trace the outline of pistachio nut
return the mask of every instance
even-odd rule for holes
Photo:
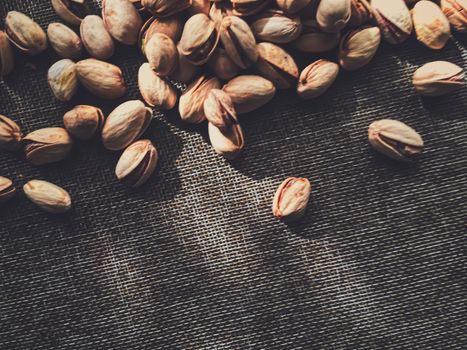
[[[371,3],[375,20],[381,30],[383,38],[390,44],[398,44],[404,42],[410,35],[412,33],[413,27],[411,16],[406,4],[403,0],[393,0],[389,1],[385,0],[372,0]]]
[[[267,41],[269,42],[283,44],[291,42],[299,37],[302,31],[302,26],[300,18],[297,16],[292,17],[287,15],[282,11],[276,10],[266,10],[251,24],[251,29],[255,37],[259,40]]]
[[[413,129],[400,121],[389,119],[381,119],[370,124],[368,131],[368,138],[371,145],[375,150],[393,159],[406,162],[412,160],[414,157],[422,152],[424,144],[420,135]]]
[[[152,17],[148,20],[145,23],[141,29],[139,35],[139,42],[141,46],[142,53],[145,54],[145,45],[149,40],[153,34],[158,33],[165,34],[174,41],[172,42],[178,42],[181,36],[183,28],[183,24],[181,18],[177,16],[171,16],[173,17],[162,18]]]
[[[274,217],[288,221],[294,221],[304,217],[311,193],[311,185],[308,179],[304,178],[289,177],[281,183],[276,192],[273,199],[272,210]]]
[[[132,100],[123,103],[112,111],[105,122],[102,132],[102,139],[104,147],[109,150],[120,150],[125,148],[140,137],[147,130],[152,118],[152,112],[150,108],[145,107],[144,103],[138,100]]]
[[[295,85],[299,75],[298,67],[290,54],[280,47],[274,44],[266,42],[257,44],[257,49],[259,57],[255,65],[255,67],[259,74],[272,82],[277,89],[287,89]]]
[[[180,52],[179,44],[177,47],[178,55],[178,64],[170,75],[170,78],[174,81],[181,83],[188,84],[192,82],[197,72],[198,67],[189,62]]]
[[[0,150],[14,151],[20,148],[22,138],[22,133],[18,125],[12,120],[6,116],[0,115]]]
[[[72,148],[72,140],[66,129],[55,127],[48,128],[45,128],[34,131],[26,135],[23,140],[24,146],[24,152],[27,160],[34,165],[42,165],[63,160],[70,152]]]
[[[126,45],[132,45],[137,44],[139,32],[142,26],[142,19],[139,13],[130,1],[126,0],[102,0],[102,18],[107,30],[114,39]]]
[[[39,180],[31,180],[23,186],[24,192],[28,199],[39,207],[39,208],[48,213],[56,214],[63,213],[71,209],[71,198],[67,191],[60,187],[47,181]]]
[[[361,27],[363,28],[356,29],[349,32],[342,38],[339,50],[339,62],[342,68],[348,71],[354,71],[364,66],[369,63],[376,53],[381,41],[381,35],[379,27]]]
[[[67,26],[61,23],[50,23],[47,29],[47,34],[49,42],[54,51],[62,58],[77,59],[82,55],[82,45],[80,37],[71,29]]]
[[[451,25],[454,30],[463,33],[467,33],[467,0],[441,0],[440,5],[443,12],[448,19]]]
[[[180,38],[179,48],[182,55],[189,61],[195,65],[201,65],[208,61],[216,48],[219,40],[219,36],[214,23],[204,12],[191,16],[185,24],[181,39]]]
[[[155,16],[160,17],[167,17],[178,13],[188,8],[192,5],[192,0],[141,0],[141,3],[145,9]]]
[[[219,78],[223,80],[229,80],[238,75],[239,71],[239,67],[231,60],[229,56],[224,49],[219,47],[214,53],[210,59],[208,63],[211,69],[215,74]]]
[[[85,105],[77,105],[71,110],[65,113],[63,119],[65,129],[75,138],[83,140],[88,140],[95,136],[98,131],[100,131],[104,123],[104,116],[101,109],[93,106]]]
[[[47,38],[46,34],[38,24],[25,14],[15,11],[9,11],[5,19],[5,31],[9,39],[18,49],[27,54],[32,55],[36,55],[44,51],[47,47]]]
[[[285,12],[289,14],[294,14],[306,8],[313,0],[276,0],[276,3],[279,8]]]
[[[340,35],[339,33],[328,33],[324,32],[315,25],[313,21],[310,20],[302,22],[303,30],[301,36],[290,44],[296,50],[301,52],[310,53],[314,53],[314,54],[326,52],[335,49],[339,45]]]
[[[116,99],[122,97],[126,92],[126,88],[123,77],[122,72],[119,67],[112,64],[91,58],[91,59],[82,60],[75,65],[79,80],[83,86],[96,96],[105,99]]]
[[[0,30],[0,78],[9,74],[13,70],[14,66],[14,61],[13,52],[9,41],[5,32]]]
[[[233,11],[231,2],[217,1],[216,2],[212,2],[211,7],[209,14],[209,16],[216,24],[216,25],[220,24],[225,17],[233,15]]]
[[[11,180],[5,177],[0,176],[0,204],[4,203],[10,199],[15,195],[16,191],[16,189],[13,184]]]
[[[370,3],[368,3],[372,0],[351,0],[351,15],[349,20],[348,25],[353,28],[359,27],[364,24],[368,22],[372,19],[372,11]]]
[[[338,32],[344,28],[347,24],[350,19],[351,15],[351,0],[320,0],[317,10],[316,20],[319,26],[323,31],[328,32]]]
[[[174,69],[178,63],[177,59],[178,57],[178,52],[174,42],[167,35],[160,33],[154,33],[149,41],[145,44],[145,53],[149,63],[150,67],[159,75],[164,76],[168,76]]]
[[[82,20],[90,11],[87,5],[86,0],[51,0],[52,6],[59,17],[68,23],[72,25],[79,26]]]
[[[148,63],[144,63],[140,68],[138,74],[138,84],[140,92],[147,105],[165,110],[169,110],[173,108],[177,101],[177,94],[173,86],[155,73],[151,68]]]
[[[233,14],[237,16],[249,16],[260,12],[267,7],[271,0],[229,0],[232,4],[233,10]]]
[[[440,49],[444,47],[449,39],[451,34],[450,31],[450,23],[438,5],[430,1],[422,0],[417,3],[412,10],[412,17],[417,39],[423,44],[432,49]]]
[[[76,93],[78,89],[78,79],[76,71],[76,64],[69,59],[62,59],[52,65],[48,71],[48,83],[50,87],[52,92],[57,99],[64,102],[68,101],[72,99]]]
[[[213,148],[217,154],[221,155],[227,159],[233,159],[237,157],[243,149],[245,144],[243,132],[241,126],[237,123],[232,125],[225,130],[221,130],[213,124],[209,122],[208,127],[208,132],[210,141]]]
[[[238,123],[238,119],[236,111],[234,107],[233,102],[229,95],[222,90],[218,89],[212,89],[208,94],[204,102],[204,112],[207,120],[222,131],[226,131],[234,124]]]
[[[231,98],[234,104],[237,113],[242,114],[251,112],[261,107],[270,101],[274,97],[276,90],[272,82],[260,76],[254,75],[244,75],[233,78],[222,88]]]
[[[113,56],[115,49],[114,41],[107,30],[101,17],[94,15],[88,15],[82,20],[80,28],[80,33],[83,44],[90,56],[101,60],[105,60]]]
[[[154,171],[156,167],[158,159],[158,152],[150,140],[144,139],[133,143],[124,150],[117,164],[115,172],[118,180],[131,187],[136,188],[141,186],[147,181]]]
[[[439,96],[448,94],[465,87],[465,74],[462,68],[452,63],[444,61],[435,61],[426,64],[417,69],[413,75],[413,84],[416,91],[422,95],[429,96]]]
[[[333,62],[324,59],[320,59],[310,64],[301,72],[298,83],[297,92],[300,97],[305,99],[309,99],[317,97],[325,93],[335,81],[339,72],[339,65]]]
[[[192,4],[190,8],[189,6],[189,11],[190,15],[194,15],[199,13],[203,13],[207,15],[209,15],[209,13],[211,5],[211,1],[209,0],[192,0]]]
[[[245,69],[257,61],[258,57],[258,54],[256,50],[256,43],[255,38],[248,24],[240,18],[235,16],[227,16],[221,22],[219,31],[221,40],[227,53],[235,64],[239,66],[240,68]]]
[[[203,122],[206,118],[204,112],[204,102],[209,93],[213,89],[220,89],[220,81],[215,77],[210,79],[203,75],[191,83],[183,93],[180,98],[179,105],[179,112],[182,120],[188,123],[195,124]]]

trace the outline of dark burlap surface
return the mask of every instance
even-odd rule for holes
[[[441,52],[428,51],[413,39],[398,47],[382,46],[373,62],[357,73],[342,73],[328,94],[314,101],[300,101],[293,92],[280,92],[268,106],[241,118],[247,144],[243,157],[231,163],[214,154],[206,137],[206,125],[194,129],[179,124],[176,111],[157,118],[145,136],[152,139],[161,153],[157,173],[141,190],[129,190],[115,180],[114,169],[119,154],[104,150],[99,141],[77,144],[70,158],[56,165],[33,167],[20,156],[0,153],[1,175],[12,178],[18,188],[32,178],[47,179],[67,189],[73,198],[73,210],[63,217],[44,214],[26,199],[21,191],[11,203],[0,209],[0,349],[382,349],[467,349],[467,330],[465,249],[467,120],[466,89],[450,97],[423,99],[415,94],[410,82],[415,67],[432,60],[445,59],[466,67],[465,37],[458,37]],[[50,51],[38,58],[18,57],[15,72],[0,83],[0,112],[17,121],[25,133],[46,126],[62,126],[62,114],[76,103],[97,103],[109,112],[118,102],[103,105],[83,91],[69,105],[55,101],[46,84],[46,70],[57,58]],[[397,164],[370,150],[365,135],[370,121],[385,117],[400,119],[417,129],[426,141],[426,152],[413,165]],[[303,222],[289,226],[272,218],[270,206],[275,189],[286,176],[305,176],[313,183],[312,203]],[[1,17],[14,8],[29,14],[45,28],[49,22],[58,20],[46,0],[36,1],[17,0],[0,2]],[[129,89],[128,98],[139,98],[135,75],[144,58],[133,48],[120,47],[112,61],[122,67]]]

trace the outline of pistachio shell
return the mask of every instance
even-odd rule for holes
[[[141,95],[145,101],[149,106],[169,110],[173,108],[177,101],[177,94],[174,88],[167,82],[156,74],[150,67],[148,63],[144,63],[140,68],[138,74],[138,84]]]
[[[145,45],[149,40],[153,34],[158,33],[165,34],[175,42],[178,42],[181,36],[183,28],[183,24],[181,20],[178,16],[170,16],[172,17],[162,18],[152,17],[148,20],[145,23],[141,29],[139,35],[139,42],[141,46],[142,53],[145,54],[145,50],[144,49]]]
[[[347,33],[342,39],[339,50],[339,62],[342,68],[349,71],[357,70],[369,63],[376,53],[381,41],[380,29],[377,27],[362,27],[364,28],[354,30]]]
[[[443,12],[448,19],[451,25],[454,30],[463,33],[467,33],[467,0],[441,0],[440,2],[441,8]]]
[[[218,129],[214,124],[210,123],[208,125],[208,132],[212,147],[213,147],[216,153],[228,159],[233,159],[237,157],[243,149],[245,144],[243,132],[241,127],[238,123],[231,125],[228,129],[224,130]]]
[[[222,90],[218,89],[212,89],[208,94],[204,102],[204,112],[207,120],[218,128],[225,132],[232,124],[238,123],[238,119],[236,111],[234,107],[233,102],[229,95]]]
[[[373,18],[372,14],[371,5],[369,4],[370,0],[369,1],[365,0],[351,0],[351,16],[348,23],[349,26],[355,28],[360,26],[368,22]]]
[[[98,16],[94,15],[90,15],[85,17],[81,23],[80,30],[82,41],[88,53],[93,57],[101,60],[105,60],[113,56],[115,49],[113,39],[105,27],[103,20]]]
[[[297,92],[300,97],[305,99],[309,99],[317,97],[325,93],[335,81],[339,72],[339,67],[336,63],[322,59],[321,59],[312,63],[301,72],[297,88]]]
[[[232,60],[223,48],[218,48],[210,59],[209,61],[209,65],[217,77],[223,80],[229,80],[238,75],[239,73],[239,68]]]
[[[24,192],[28,199],[29,199],[41,209],[46,212],[54,214],[63,213],[67,211],[71,208],[71,198],[67,191],[58,186],[46,181],[38,180],[31,180],[23,186]]]
[[[106,28],[112,37],[116,40],[127,45],[132,45],[137,44],[139,32],[142,26],[142,20],[140,15],[131,2],[127,0],[102,0],[102,17]]]
[[[72,148],[72,140],[66,129],[55,127],[50,127],[37,130],[30,133],[24,137],[23,141],[25,145],[24,148],[26,159],[34,165],[42,165],[63,160],[70,152]]]
[[[211,1],[209,0],[192,0],[192,4],[189,8],[189,13],[192,15],[199,14],[197,13],[202,13],[208,15],[210,10],[211,5]]]
[[[192,0],[141,0],[141,3],[145,9],[154,15],[158,17],[167,17],[178,13],[188,8],[192,5]]]
[[[215,1],[217,2],[212,2],[211,8],[209,13],[209,17],[218,25],[221,23],[224,18],[228,16],[232,16],[233,14],[232,4],[229,2],[219,1]]]
[[[177,48],[172,40],[167,35],[159,33],[154,33],[149,41],[145,44],[145,53],[147,58],[149,62],[150,67],[158,74],[162,76],[167,76],[173,71],[177,64],[178,53]]]
[[[390,44],[396,44],[404,42],[410,35],[413,29],[413,26],[409,10],[408,10],[407,6],[403,0],[393,0],[389,1],[385,0],[372,0],[371,3],[373,11],[373,15],[377,23],[381,30],[383,38]]]
[[[5,177],[0,176],[0,204],[4,203],[11,199],[15,194],[16,193],[16,189],[13,185],[12,181],[9,179]]]
[[[71,29],[65,25],[60,23],[52,23],[48,25],[47,33],[48,39],[52,47],[57,54],[59,56],[63,58],[77,59],[81,56],[82,52],[82,44],[79,36]]]
[[[344,28],[350,19],[351,15],[351,0],[320,0],[317,11],[316,19],[318,24],[323,31],[328,32],[338,32]]]
[[[104,122],[104,116],[102,110],[96,107],[85,105],[78,105],[71,110],[66,113],[63,118],[65,129],[73,136],[79,139],[84,140],[88,140],[92,138],[102,127]]]
[[[462,68],[452,63],[444,61],[435,61],[426,64],[416,70],[413,76],[413,84],[416,91],[422,95],[429,96],[439,96],[448,94],[465,87],[465,74]]]
[[[264,12],[251,24],[251,28],[254,35],[258,40],[262,40],[274,43],[282,44],[291,42],[299,37],[299,36],[302,31],[302,25],[299,17],[289,17],[284,12],[277,10],[269,10]]]
[[[418,2],[412,10],[412,17],[417,38],[423,44],[432,49],[440,49],[444,47],[449,39],[451,34],[449,21],[443,13],[439,6],[432,2],[424,0]]]
[[[18,125],[12,120],[6,116],[0,115],[0,150],[15,151],[20,147],[22,138],[22,133]]]
[[[9,41],[4,31],[0,31],[0,77],[7,75],[13,70],[14,66],[14,61],[13,52]]]
[[[51,0],[52,6],[57,14],[66,22],[72,25],[79,26],[83,18],[90,12],[85,0]]]
[[[78,89],[78,79],[76,71],[76,64],[72,61],[68,59],[62,59],[51,66],[48,72],[48,82],[51,89],[55,97],[59,100],[65,102],[71,100],[76,93]]]
[[[339,45],[340,35],[339,33],[327,33],[317,28],[313,21],[307,21],[302,23],[303,25],[303,31],[301,36],[297,39],[291,43],[292,47],[296,50],[301,52],[312,53],[321,53],[329,51],[334,49]]]
[[[29,55],[36,55],[44,51],[47,47],[47,36],[40,26],[29,17],[22,13],[15,11],[9,11],[5,19],[5,30],[9,40],[19,49]]]
[[[313,0],[276,0],[276,3],[279,8],[285,12],[290,14],[294,14],[306,8]]]
[[[268,6],[270,0],[231,0],[232,5],[233,9],[233,14],[237,16],[249,16],[261,12],[264,8]]]
[[[306,211],[310,196],[311,190],[311,185],[308,179],[304,178],[300,178],[290,177],[283,181],[277,190],[273,199],[272,211],[274,216],[281,219],[292,221],[302,218]]]
[[[176,82],[188,84],[192,82],[197,72],[198,67],[194,65],[185,58],[180,52],[179,46],[177,46],[178,56],[178,64],[170,75],[171,79]]]

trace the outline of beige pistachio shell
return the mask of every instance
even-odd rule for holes
[[[273,199],[272,210],[274,216],[280,219],[291,221],[298,220],[304,216],[310,198],[311,190],[311,185],[308,179],[304,178],[290,177],[283,181],[276,191]]]
[[[141,3],[144,8],[155,16],[160,17],[167,17],[178,13],[188,8],[192,5],[192,0],[141,0]]]
[[[223,80],[229,80],[238,75],[239,73],[239,68],[232,60],[223,48],[217,48],[213,55],[210,59],[208,64],[217,77]]]
[[[221,155],[227,159],[234,159],[240,154],[243,149],[245,144],[243,132],[241,126],[237,123],[232,125],[225,130],[221,130],[213,124],[209,122],[208,127],[208,132],[210,141],[213,148],[217,154]]]
[[[359,27],[364,24],[368,23],[372,18],[372,10],[370,4],[371,0],[351,0],[351,15],[348,24],[349,27],[355,28]]]
[[[258,19],[251,24],[251,28],[254,35],[258,40],[281,44],[292,42],[299,37],[302,31],[302,26],[300,18],[297,16],[291,17],[285,14],[284,12],[276,10],[268,10],[261,14]]]
[[[77,105],[71,110],[64,114],[63,120],[65,129],[74,137],[83,140],[88,140],[95,136],[97,132],[101,129],[104,123],[104,116],[102,110],[96,107],[87,105]]]
[[[70,24],[75,26],[79,26],[83,18],[90,12],[86,0],[51,0],[51,4],[58,16],[62,18],[66,22]]]
[[[181,54],[178,46],[177,45],[178,57],[178,64],[170,75],[170,77],[173,81],[181,83],[188,84],[192,82],[196,75],[198,67],[194,65],[190,62]]]
[[[28,16],[22,13],[15,11],[9,11],[5,19],[5,31],[10,41],[20,50],[29,55],[36,55],[44,51],[47,47],[47,38],[46,34],[42,28]]]
[[[51,46],[57,54],[59,56],[63,58],[74,59],[78,59],[82,54],[82,44],[80,38],[72,29],[65,25],[61,23],[52,23],[48,25],[47,33],[48,39]]]
[[[153,34],[158,33],[165,34],[175,42],[179,42],[183,29],[183,22],[179,16],[170,16],[172,17],[162,18],[152,17],[146,21],[140,31],[139,38],[139,43],[141,46],[142,53],[145,54],[145,44],[149,41]]]
[[[432,49],[440,49],[444,47],[451,36],[450,29],[450,23],[438,5],[430,1],[422,0],[417,3],[412,10],[412,17],[417,39],[423,44]]]
[[[192,5],[188,9],[190,14],[193,15],[200,13],[202,13],[208,15],[210,10],[211,5],[211,1],[209,0],[192,0]]]
[[[158,75],[163,76],[168,76],[175,68],[178,63],[177,61],[178,57],[178,52],[174,42],[167,35],[159,33],[154,33],[149,41],[145,46],[145,53],[148,60],[150,66]]]
[[[373,15],[377,24],[381,30],[383,38],[390,44],[398,44],[404,42],[410,35],[412,33],[413,27],[411,16],[406,4],[403,0],[393,0],[389,1],[385,0],[372,0],[371,3],[373,11]]]
[[[9,41],[5,32],[0,30],[0,77],[7,75],[13,70],[14,66],[14,61],[13,52]]]
[[[316,20],[321,29],[326,32],[338,32],[344,28],[350,19],[351,15],[351,0],[320,0],[317,11]]]
[[[212,89],[208,94],[204,102],[204,112],[207,120],[218,128],[224,131],[228,130],[233,124],[238,123],[238,119],[236,111],[234,107],[233,102],[229,95],[222,90],[218,89]]]
[[[11,199],[15,194],[16,193],[16,189],[13,184],[11,180],[5,177],[0,176],[0,204],[4,203]]]
[[[34,131],[25,136],[23,140],[26,159],[34,165],[42,165],[60,161],[64,159],[70,152],[72,148],[72,140],[66,129],[55,127],[51,127],[49,128],[45,128]]]
[[[127,45],[132,45],[137,44],[139,32],[143,23],[139,13],[130,1],[126,0],[102,0],[102,16],[106,29],[115,40]]]
[[[276,0],[276,4],[278,8],[289,14],[294,14],[306,8],[313,0]]]
[[[31,180],[22,187],[27,198],[45,212],[56,214],[63,213],[71,209],[71,198],[67,191],[60,187],[47,181],[39,180]]]
[[[300,37],[291,43],[292,48],[296,50],[301,52],[318,54],[319,53],[323,53],[334,49],[339,46],[340,34],[338,33],[327,33],[317,28],[313,21],[307,21],[303,23],[303,31]]]
[[[375,55],[381,42],[381,38],[380,29],[377,27],[363,27],[363,28],[350,31],[342,38],[339,50],[339,62],[342,68],[349,71],[353,71],[363,67],[370,62]]]
[[[315,98],[325,93],[335,81],[339,72],[339,64],[327,60],[321,59],[312,63],[301,72],[298,83],[297,90],[298,95],[302,98],[307,99]]]
[[[22,133],[18,125],[12,120],[6,116],[0,115],[0,150],[14,151],[18,150],[21,145],[22,137]]]
[[[62,59],[51,66],[48,72],[48,83],[54,95],[58,100],[66,102],[72,99],[76,93],[78,89],[78,79],[76,71],[76,64],[69,59]]]
[[[219,25],[225,17],[229,16],[233,16],[233,11],[232,6],[230,2],[218,1],[216,2],[212,2],[211,8],[209,13],[209,17],[217,24],[215,25]]]
[[[140,92],[147,105],[165,110],[169,110],[173,108],[177,101],[177,94],[173,86],[165,80],[157,75],[150,67],[148,63],[144,63],[140,68],[138,74],[138,84]]]
[[[82,20],[80,28],[81,39],[89,55],[97,59],[105,60],[113,56],[115,49],[114,42],[111,36],[107,30],[101,17],[94,15],[89,15]]]
[[[463,33],[467,33],[467,0],[441,0],[440,5],[443,12],[448,19],[453,29],[458,32]]]
[[[270,1],[268,0],[229,0],[232,4],[233,10],[233,14],[237,16],[250,16],[261,12],[263,9],[267,7]]]
[[[452,63],[444,61],[435,61],[426,64],[417,69],[414,73],[413,78],[413,84],[416,91],[422,95],[429,96],[440,96],[448,94],[465,87],[465,74],[462,68]]]

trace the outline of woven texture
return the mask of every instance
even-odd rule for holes
[[[76,142],[71,158],[51,166],[33,167],[20,155],[0,153],[1,175],[11,178],[19,190],[30,178],[46,179],[67,189],[73,198],[73,210],[62,217],[41,213],[21,192],[6,206],[0,208],[0,349],[219,349],[467,349],[465,232],[466,215],[467,89],[448,97],[424,99],[414,93],[410,76],[420,64],[441,58],[466,67],[466,38],[458,36],[439,52],[428,50],[412,39],[396,48],[383,44],[371,64],[356,73],[341,73],[333,87],[321,99],[303,102],[292,92],[279,92],[271,103],[257,111],[241,117],[247,145],[242,158],[230,163],[215,154],[208,142],[206,125],[191,128],[181,124],[175,111],[156,117],[145,137],[152,139],[161,154],[157,172],[143,188],[131,191],[117,181],[113,172],[120,153],[106,151],[98,140],[87,143]],[[108,114],[120,101],[104,104],[83,91],[68,105],[54,99],[46,83],[46,71],[57,58],[50,50],[36,59],[17,55],[15,72],[0,83],[0,112],[18,122],[25,133],[47,126],[62,126],[62,114],[78,103],[97,104]],[[396,118],[415,128],[425,139],[426,150],[415,164],[399,164],[371,151],[366,139],[367,126],[374,120],[385,117]],[[286,176],[306,176],[313,184],[312,201],[304,221],[290,226],[272,218],[270,204],[276,188]],[[135,48],[119,47],[112,62],[121,67],[130,91],[125,99],[139,99],[136,79],[137,71],[144,58]],[[59,21],[47,1],[0,1],[0,16],[15,9],[31,15],[44,29],[51,21]],[[300,57],[300,63],[308,63],[316,57]]]

